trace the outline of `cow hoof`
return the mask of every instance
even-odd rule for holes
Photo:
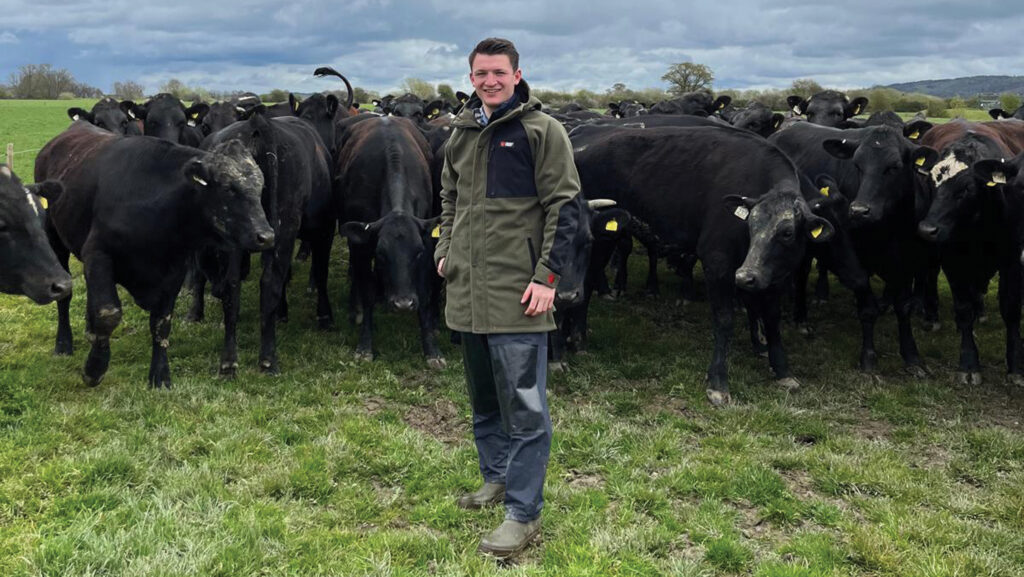
[[[607,293],[600,295],[600,299],[610,302],[614,302],[618,299],[617,298],[613,293]]]
[[[768,348],[764,347],[754,347],[753,351],[758,357],[767,359],[769,356]]]
[[[368,351],[361,351],[357,350],[354,355],[355,360],[360,361],[367,361],[365,362],[373,361],[374,357],[373,353]]]
[[[54,354],[58,356],[71,356],[73,353],[73,346],[71,342],[60,342],[55,345]]]
[[[807,323],[796,323],[796,329],[797,333],[806,336],[811,336],[816,332],[813,326]]]
[[[955,384],[964,386],[981,385],[982,383],[982,376],[980,372],[966,372],[960,371],[955,374]]]
[[[706,392],[707,397],[712,406],[719,407],[731,404],[731,397],[730,393],[711,389],[707,389]]]
[[[363,321],[363,313],[361,312],[355,315],[353,319],[353,324],[358,325],[362,325]]]
[[[185,316],[186,322],[195,323],[201,323],[204,319],[204,313],[196,313],[190,310]]]
[[[938,332],[941,328],[941,322],[937,321],[925,321],[922,325],[923,330],[927,332]]]
[[[917,364],[905,365],[904,371],[907,375],[914,378],[923,379],[928,377],[928,373],[925,368],[921,365]]]
[[[91,387],[95,387],[99,385],[103,379],[105,375],[100,375],[97,377],[93,377],[87,374],[83,374],[83,382],[86,386]]]
[[[613,301],[614,300],[624,296],[626,290],[622,289],[613,289],[610,294],[610,295]]]
[[[814,297],[809,300],[810,304],[816,306],[827,305],[830,300],[826,297]]]
[[[987,314],[982,314],[977,318],[977,322],[980,324],[986,323],[988,319],[988,318]]]
[[[549,362],[548,366],[551,372],[556,373],[565,373],[567,370],[566,362],[559,361],[557,362]]]
[[[230,362],[228,363],[222,363],[219,369],[219,375],[227,379],[234,379],[237,374],[238,362]]]
[[[268,360],[261,360],[259,363],[259,369],[261,373],[266,374],[275,375],[279,373],[279,370],[276,361]]]
[[[286,324],[288,321],[288,316],[286,315],[279,315],[276,319],[278,323],[282,324]]]
[[[317,318],[317,322],[318,330],[325,331],[330,330],[333,326],[333,318],[329,316],[321,316]]]
[[[1014,387],[1024,387],[1024,375],[1018,374],[1008,374],[1006,379],[1008,384]]]
[[[436,357],[432,358],[428,358],[427,363],[428,367],[435,370],[441,370],[445,369],[447,365],[446,360],[442,357]]]
[[[801,384],[796,378],[790,377],[775,380],[775,385],[787,391],[794,391],[800,388]]]
[[[165,379],[151,380],[148,385],[150,389],[157,389],[164,388],[168,389],[168,390],[172,388],[170,378]]]

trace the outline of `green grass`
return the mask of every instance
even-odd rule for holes
[[[551,377],[549,395],[555,434],[548,476],[543,541],[514,566],[500,567],[474,553],[480,535],[500,522],[501,511],[468,512],[454,507],[455,496],[480,482],[458,351],[442,339],[450,367],[437,373],[425,369],[412,316],[380,313],[376,362],[353,361],[355,330],[344,320],[348,291],[338,242],[331,271],[331,297],[339,326],[330,332],[316,332],[313,301],[303,291],[309,264],[298,263],[290,293],[290,321],[279,329],[281,376],[264,376],[256,370],[258,339],[256,284],[245,282],[239,341],[241,366],[236,381],[217,378],[222,316],[215,300],[208,301],[208,320],[198,325],[181,321],[188,300],[179,299],[170,350],[173,390],[146,390],[149,355],[148,319],[124,292],[125,320],[113,335],[111,371],[99,388],[85,388],[78,377],[85,357],[84,280],[76,262],[72,318],[77,350],[71,358],[52,357],[56,307],[38,307],[21,298],[0,295],[0,575],[582,575],[753,575],[758,577],[1013,576],[1024,574],[1024,394],[1003,384],[1002,335],[993,285],[986,302],[991,318],[977,328],[986,384],[971,389],[951,385],[957,344],[948,289],[942,284],[942,330],[916,335],[933,378],[920,381],[900,375],[894,318],[881,319],[877,336],[883,379],[870,379],[854,371],[860,338],[850,293],[835,285],[830,305],[810,309],[817,333],[809,339],[786,327],[784,338],[801,389],[791,394],[772,387],[765,360],[752,355],[739,321],[730,360],[734,405],[717,411],[704,402],[703,377],[712,350],[707,304],[677,305],[678,283],[665,273],[662,298],[641,298],[642,258],[634,259],[632,295],[616,302],[594,302],[590,354],[572,357],[569,372]]]

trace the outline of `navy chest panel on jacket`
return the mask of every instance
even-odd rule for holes
[[[534,160],[527,134],[520,121],[516,119],[496,126],[491,138],[487,174],[487,198],[537,197],[537,192],[534,173]]]

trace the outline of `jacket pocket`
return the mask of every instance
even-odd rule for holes
[[[526,240],[530,261],[531,271],[536,270],[538,260],[534,245],[532,238],[527,237]]]

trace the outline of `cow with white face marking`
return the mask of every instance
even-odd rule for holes
[[[139,125],[139,106],[130,100],[118,101],[112,98],[104,98],[96,103],[89,112],[79,107],[68,108],[67,114],[74,121],[83,120],[113,133],[127,136],[140,135],[142,131]]]
[[[43,226],[45,205],[48,199],[58,197],[63,188],[57,181],[49,181],[28,187],[24,186],[8,166],[0,164],[0,292],[9,294],[24,295],[39,304],[45,304],[69,296],[72,288],[71,276],[61,267],[48,242]]]
[[[1024,120],[1024,106],[1021,106],[1012,112],[1008,112],[1000,108],[996,108],[989,110],[989,115],[995,120],[1006,120],[1011,119]]]
[[[984,289],[998,271],[1000,309],[1006,328],[1006,358],[1008,377],[1013,384],[1024,387],[1024,354],[1021,350],[1020,326],[1021,314],[1021,255],[1022,205],[1019,189],[1015,189],[1017,164],[1003,162],[1024,152],[1024,122],[1018,120],[978,123],[957,120],[934,128],[924,137],[924,142],[939,150],[940,160],[931,168],[927,182],[932,200],[927,214],[917,227],[921,237],[938,245],[942,268],[948,280],[953,297],[956,323],[961,338],[960,359],[956,379],[961,385],[981,385],[981,366],[973,331]]]

